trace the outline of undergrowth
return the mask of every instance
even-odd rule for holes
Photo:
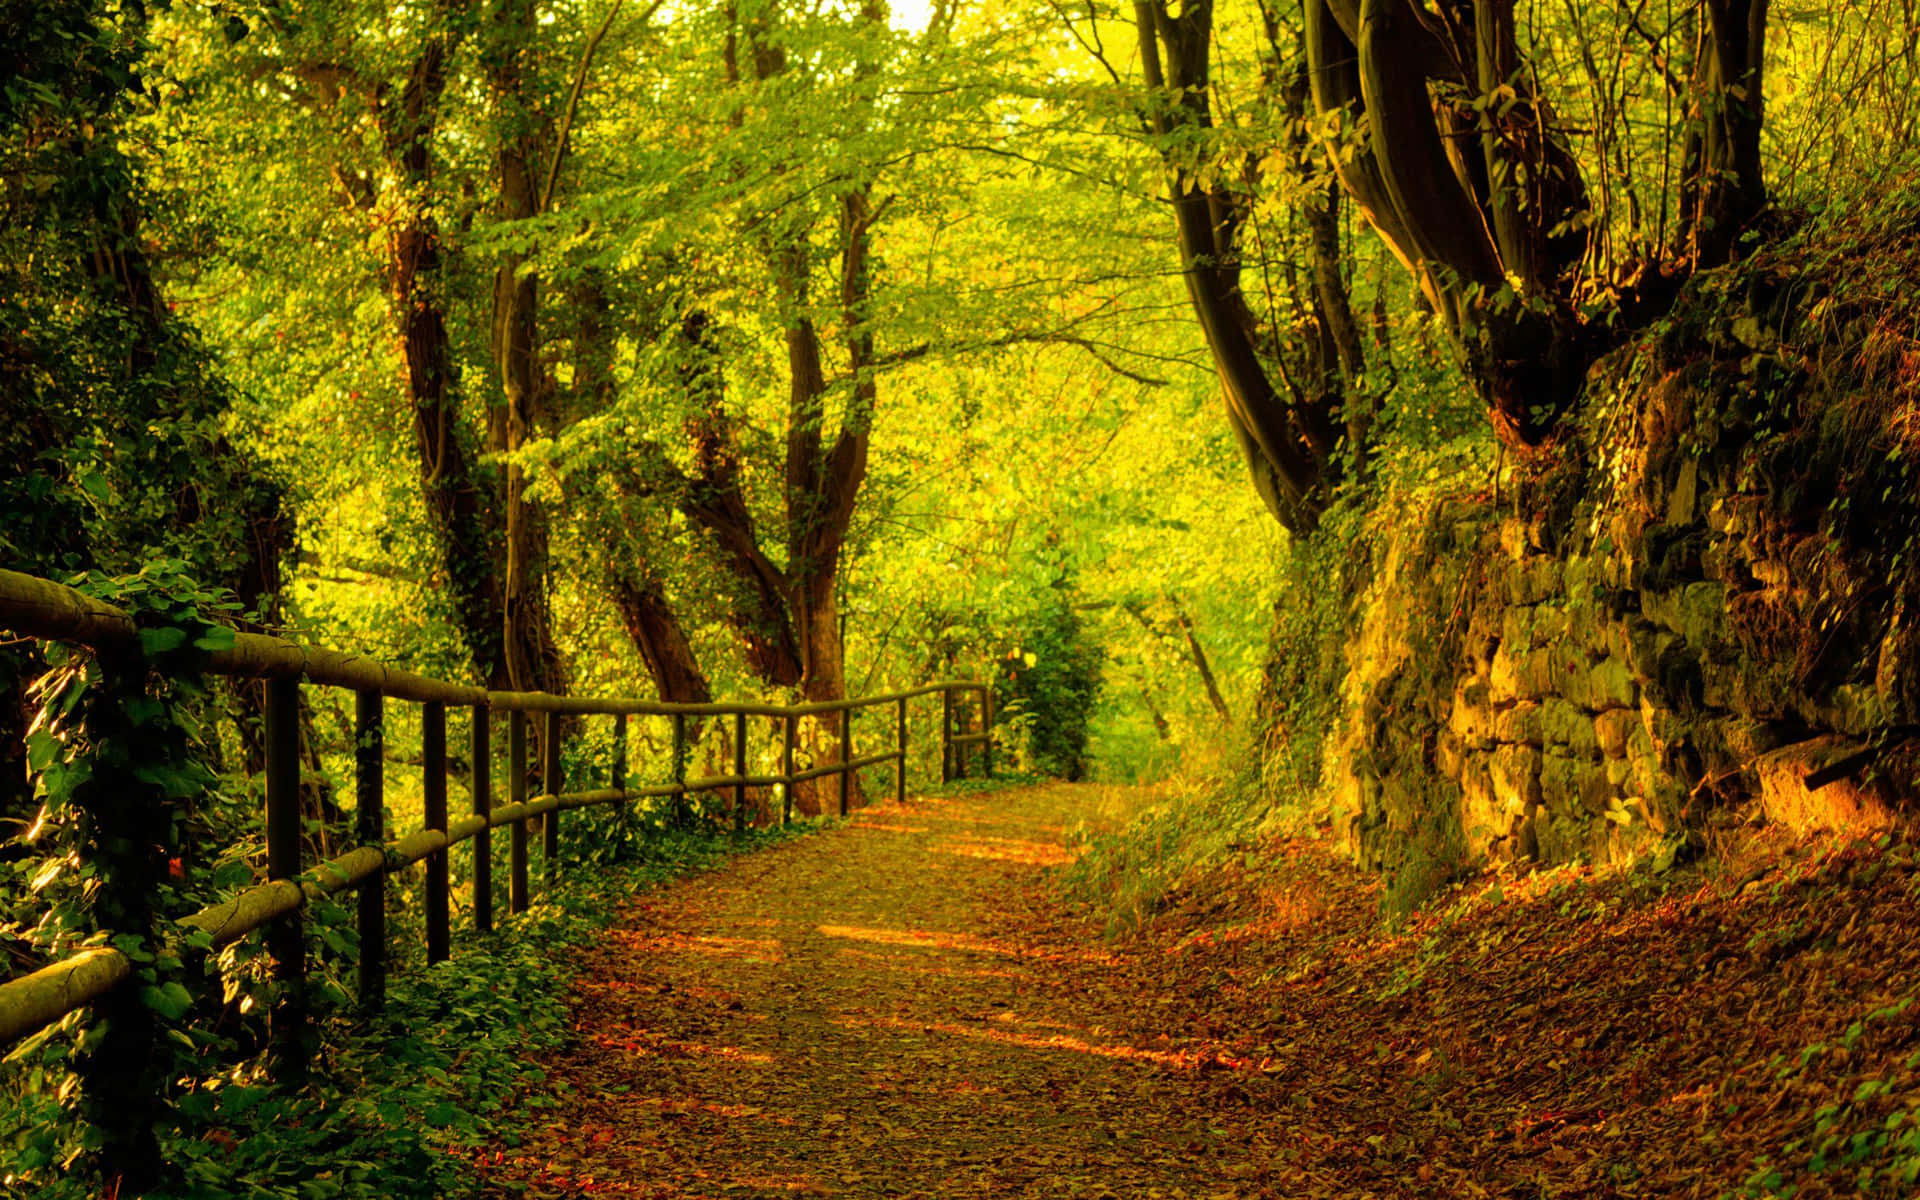
[[[201,1200],[320,1200],[327,1197],[438,1197],[476,1194],[472,1153],[494,1137],[515,1145],[514,1123],[498,1118],[562,1105],[566,1098],[551,1093],[539,1059],[568,1040],[568,987],[580,955],[611,918],[619,900],[682,875],[715,868],[733,854],[768,846],[812,827],[801,823],[734,836],[682,831],[657,831],[635,848],[636,857],[565,877],[495,935],[475,940],[458,937],[452,960],[392,978],[384,1012],[356,1022],[344,1010],[323,1026],[323,1047],[304,1088],[282,1088],[268,1079],[264,1059],[255,1057],[188,1081],[176,1107],[177,1123],[161,1131],[162,1148],[175,1179],[149,1196]],[[93,1181],[67,1171],[78,1148],[48,1083],[55,1073],[44,1061],[23,1069],[0,1102],[0,1140],[8,1162],[0,1187],[49,1200],[95,1196]]]
[[[1192,894],[1215,871],[1255,860],[1272,809],[1259,800],[1251,771],[1244,771],[1236,778],[1178,779],[1154,789],[1155,799],[1117,831],[1085,831],[1079,834],[1078,855],[1057,880],[1066,895],[1104,911],[1109,934],[1141,927]]]

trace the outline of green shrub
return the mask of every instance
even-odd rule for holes
[[[1000,698],[999,735],[1013,752],[1013,762],[1020,770],[1079,781],[1088,771],[1089,724],[1100,692],[1104,651],[1091,637],[1073,603],[1077,593],[1066,576],[1041,598],[1041,602],[1018,631],[1018,642],[997,663],[995,685]]]

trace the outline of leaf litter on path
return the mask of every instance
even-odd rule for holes
[[[1920,1196],[1905,1169],[1920,1171],[1920,1032],[1920,926],[1911,846],[1813,847],[1743,881],[1561,872],[1474,885],[1390,933],[1378,917],[1378,889],[1316,837],[1275,840],[1252,866],[1223,867],[1143,928],[1110,940],[1103,913],[1063,899],[1047,871],[1067,858],[1064,834],[1091,807],[1088,787],[1050,785],[868,809],[845,825],[631,901],[576,984],[574,1047],[551,1066],[564,1098],[525,1117],[482,1164],[497,1195],[713,1196],[1418,1197]]]

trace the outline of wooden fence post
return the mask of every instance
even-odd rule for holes
[[[510,829],[510,862],[509,897],[511,913],[525,913],[530,906],[530,885],[528,859],[529,829],[525,818],[513,822]],[[527,718],[524,712],[516,710],[509,714],[509,761],[508,800],[510,805],[521,805],[527,801]]]
[[[952,745],[953,771],[953,779],[962,780],[967,779],[968,756],[970,743],[955,741]],[[948,691],[950,719],[962,737],[970,732],[966,727],[965,721],[966,715],[962,706],[955,701],[953,691]]]
[[[687,742],[686,718],[684,713],[676,712],[672,714],[671,770],[672,781],[676,788],[672,796],[672,823],[678,827],[691,826],[691,816],[688,805],[688,795],[684,788],[686,780],[688,751]]]
[[[546,715],[544,745],[543,787],[548,795],[559,797],[563,790],[561,755],[561,713],[550,710]],[[558,878],[559,812],[557,808],[546,813],[543,823],[543,855],[546,878],[549,886]]]
[[[610,785],[613,789],[624,791],[627,783],[627,718],[625,713],[615,714],[614,724],[611,773]]]
[[[615,790],[623,792],[627,789],[627,717],[625,713],[617,713],[614,718],[613,751],[610,785]],[[621,836],[623,847],[630,845],[632,838],[632,804],[623,798],[619,803]]]
[[[384,699],[378,691],[356,691],[356,840],[360,846],[382,846],[386,840],[384,813]],[[358,998],[363,1011],[376,1012],[384,1006],[387,971],[386,920],[385,902],[387,877],[383,870],[361,883],[358,893]]]
[[[982,743],[984,775],[990,780],[993,775],[993,710],[992,685],[988,683],[981,688],[982,722],[982,733],[985,739]]]
[[[269,879],[295,879],[300,873],[301,824],[299,790],[299,680],[292,678],[274,678],[267,681],[265,719],[266,763],[265,829]],[[306,966],[301,907],[274,920],[266,936],[281,994],[269,1021],[282,1083],[294,1083],[306,1075],[308,1014],[305,982]]]
[[[476,816],[487,817],[491,810],[490,707],[476,704],[471,710],[470,749],[472,761],[472,811]],[[472,900],[476,933],[487,933],[493,931],[493,893],[491,863],[492,830],[489,825],[477,830],[473,840]]]
[[[907,785],[908,725],[907,700],[903,698],[896,702],[896,747],[899,756],[896,765],[896,802],[901,805],[906,804]]]
[[[950,782],[954,778],[953,769],[954,748],[952,743],[953,731],[953,705],[951,691],[943,688],[941,692],[942,703],[941,752],[942,763],[941,772],[941,781],[943,785]]]
[[[789,712],[784,719],[782,768],[783,780],[783,803],[781,820],[783,825],[791,823],[794,801],[794,791],[796,724],[796,716]]]
[[[852,705],[840,709],[840,735],[841,769],[839,776],[839,812],[842,817],[849,816],[851,790],[855,774],[851,765],[854,756],[851,728]]]
[[[446,767],[446,715],[444,702],[428,701],[422,705],[423,805],[425,828],[445,832],[448,824]],[[450,954],[450,913],[448,853],[443,849],[429,855],[426,860],[426,891],[425,922],[426,960],[429,965],[444,961]]]
[[[78,695],[65,696],[75,707],[49,710],[46,716],[84,734],[72,748],[85,755],[74,764],[84,769],[66,777],[70,803],[80,816],[74,849],[84,848],[86,879],[79,897],[96,928],[119,946],[126,937],[151,950],[165,945],[158,891],[174,866],[183,866],[182,818],[196,788],[180,786],[193,776],[181,771],[171,786],[165,781],[192,751],[178,726],[158,718],[148,686],[149,664],[136,655],[107,649],[97,653],[98,676]],[[170,1124],[169,1068],[175,1055],[161,1047],[162,1016],[141,995],[158,984],[176,988],[193,979],[203,955],[191,954],[171,971],[134,965],[131,979],[96,1000],[67,1060],[77,1084],[77,1115],[85,1122],[83,1159],[68,1160],[57,1171],[93,1166],[103,1186],[99,1195],[143,1195],[163,1179],[165,1162],[155,1131]],[[80,866],[77,855],[66,859],[68,871]],[[158,769],[160,779],[141,778]]]
[[[744,781],[747,764],[746,741],[746,713],[735,713],[733,767],[737,782],[734,789],[734,829],[736,833],[744,832],[746,824],[747,789]]]

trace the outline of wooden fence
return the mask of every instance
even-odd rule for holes
[[[727,791],[736,830],[747,823],[747,788],[783,785],[782,821],[791,819],[794,785],[837,775],[840,813],[846,815],[857,771],[892,764],[896,798],[906,799],[910,699],[941,695],[942,780],[965,775],[970,752],[992,773],[992,691],[980,682],[942,682],[872,697],[811,704],[674,704],[627,698],[589,698],[488,690],[429,678],[358,656],[270,636],[236,632],[232,648],[209,652],[203,669],[211,674],[265,680],[265,832],[268,881],[182,919],[180,937],[199,930],[216,950],[261,929],[286,998],[272,1015],[273,1038],[283,1055],[300,1056],[307,1013],[299,998],[306,972],[303,909],[308,901],[358,888],[359,999],[370,1008],[381,1004],[387,972],[386,876],[425,860],[424,941],[429,964],[451,954],[449,848],[474,840],[471,906],[475,933],[492,931],[495,911],[492,830],[509,829],[508,905],[515,914],[530,907],[529,833],[534,818],[541,818],[544,867],[550,882],[559,865],[559,817],[568,810]],[[302,865],[298,691],[303,684],[351,689],[356,694],[356,848],[321,863]],[[110,995],[135,975],[132,961],[117,948],[96,945],[0,986],[0,1047]],[[136,646],[139,631],[126,612],[51,581],[0,569],[0,630],[109,651]],[[561,717],[611,717],[616,735],[612,777],[604,789],[528,796],[528,722],[537,715],[545,721],[543,783],[559,785]],[[424,827],[389,841],[384,825],[384,705],[390,699],[421,705]],[[635,715],[669,716],[673,729],[672,782],[632,788],[625,775],[626,721]],[[686,779],[688,719],[732,720],[732,773],[722,776]],[[452,820],[447,807],[447,713],[454,708],[468,709],[472,760],[472,813]],[[798,723],[808,717],[837,720],[838,761],[803,770],[794,766]],[[784,747],[779,774],[747,774],[746,729],[750,718],[780,722]],[[856,757],[852,721],[857,711],[892,708],[892,744]],[[490,727],[495,713],[508,717],[507,804],[492,804]],[[957,705],[977,699],[978,732],[956,732]]]

